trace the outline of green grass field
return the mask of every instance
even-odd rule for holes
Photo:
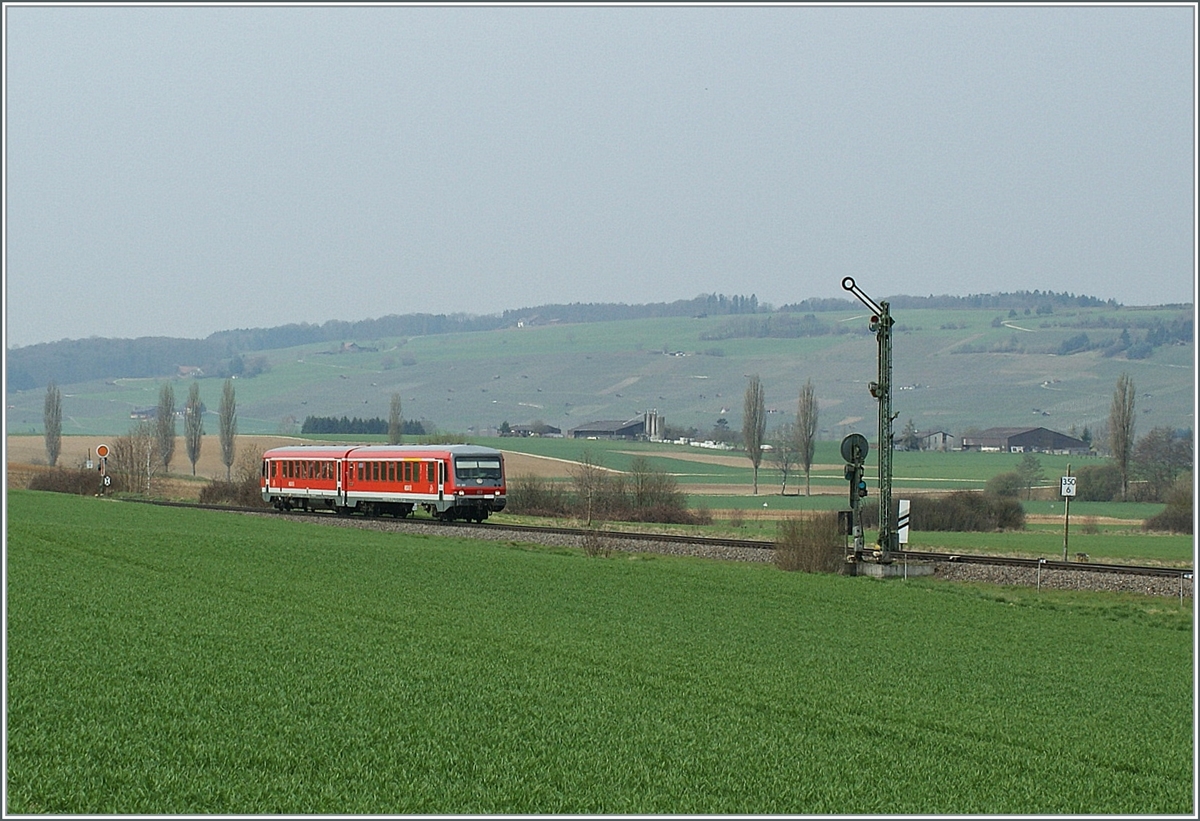
[[[163,508],[12,490],[7,496],[7,812],[15,814],[512,813],[1188,814],[1194,811],[1193,612],[1169,599],[788,574],[770,566],[646,556],[588,559],[576,550],[377,533],[280,519]]]

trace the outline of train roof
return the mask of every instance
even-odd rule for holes
[[[501,451],[489,447],[464,444],[442,445],[361,445],[348,443],[341,445],[301,445],[280,447],[266,451],[262,457],[274,459],[310,459],[329,458],[372,457],[377,458],[391,456],[399,458],[412,457],[483,455],[500,456]]]
[[[263,458],[282,459],[293,459],[344,458],[347,453],[353,450],[358,446],[351,444],[342,445],[292,445],[269,449],[263,454]]]
[[[390,455],[426,456],[447,455],[455,456],[470,455],[489,455],[498,456],[502,453],[495,448],[465,444],[439,445],[367,445],[355,447],[352,452],[354,456],[376,457]]]

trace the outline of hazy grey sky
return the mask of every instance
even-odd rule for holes
[[[1192,301],[1195,282],[1195,10],[1192,5],[1111,7],[329,7],[263,6],[61,7],[5,6],[5,331],[8,346],[88,336],[204,336],[216,330],[419,312],[486,313],[545,302],[670,301],[709,292],[753,294],[773,304],[844,294],[839,281],[849,274],[872,296],[1051,289],[1139,304]]]

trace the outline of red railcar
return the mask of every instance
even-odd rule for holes
[[[506,488],[502,453],[494,448],[466,445],[346,445],[342,446],[300,446],[271,449],[263,455],[261,482],[263,499],[279,509],[329,509],[340,513],[361,512],[370,515],[408,516],[420,506],[436,518],[482,520],[506,507]]]

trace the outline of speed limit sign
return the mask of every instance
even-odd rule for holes
[[[1061,495],[1065,497],[1074,497],[1076,494],[1076,477],[1072,476],[1063,476],[1061,479]]]

